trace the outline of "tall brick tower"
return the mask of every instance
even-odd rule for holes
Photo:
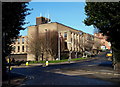
[[[50,19],[46,18],[41,16],[42,17],[36,17],[36,25],[45,24],[50,22]]]

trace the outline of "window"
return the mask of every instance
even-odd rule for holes
[[[75,42],[75,37],[74,39],[74,44]]]
[[[71,41],[72,43],[72,39],[71,37]]]
[[[28,46],[26,46],[26,53],[28,50]]]
[[[24,46],[22,46],[22,52],[24,52]]]
[[[71,50],[72,52],[72,48],[71,46]]]
[[[18,46],[18,53],[20,50],[20,46]]]
[[[65,32],[64,35],[65,38],[67,38],[67,32]]]
[[[18,40],[18,45],[20,42],[20,37]]]
[[[65,48],[66,50],[67,48],[67,42],[64,42]]]
[[[26,38],[26,42],[28,45],[28,38]]]
[[[24,44],[24,36],[22,39],[22,44]]]

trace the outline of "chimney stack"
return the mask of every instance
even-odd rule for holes
[[[36,17],[36,25],[45,24],[51,21],[49,20],[51,19],[46,18],[41,16],[42,17]]]

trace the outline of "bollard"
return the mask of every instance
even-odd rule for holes
[[[12,70],[12,67],[10,67],[10,70]]]
[[[48,66],[48,61],[46,61],[46,66]]]
[[[26,66],[30,65],[28,64],[30,63],[26,62]]]
[[[69,64],[71,60],[72,59],[68,59]]]

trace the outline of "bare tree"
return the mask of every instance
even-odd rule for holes
[[[46,43],[46,39],[45,41],[46,37],[45,33],[42,33],[39,35],[41,48],[39,49],[41,49],[41,53],[42,61],[45,59],[43,58],[47,50],[47,47],[45,43]]]
[[[47,30],[46,33],[40,33],[36,35],[30,37],[28,42],[29,52],[31,54],[35,55],[35,60],[38,61],[38,59],[42,54],[42,61],[45,54],[47,56],[48,54],[50,58],[50,56],[54,59],[56,59],[58,54],[58,32],[54,30],[53,31]],[[61,45],[61,51],[63,51],[64,43],[63,39],[62,38],[60,39]]]
[[[31,36],[30,38],[29,36],[28,45],[28,53],[33,54],[35,56],[35,60],[38,61],[38,59],[41,54],[42,49],[41,44],[41,38],[39,37],[36,38],[36,36]]]
[[[89,51],[89,53],[92,49],[94,42],[92,38],[92,36],[85,34],[83,34],[82,36],[81,34],[79,46],[81,50],[81,52],[83,55],[84,57],[85,55],[85,51]]]
[[[48,37],[47,42],[48,43],[47,46],[48,44],[47,48],[47,52],[54,58],[52,59],[56,59],[58,54],[58,32],[54,30],[53,31],[49,31],[47,32],[48,34],[49,39]],[[61,35],[60,40],[60,48],[62,52],[64,49],[64,41]]]
[[[94,40],[94,45],[97,50],[99,50],[101,45],[102,45],[101,40],[100,39],[95,37]]]

